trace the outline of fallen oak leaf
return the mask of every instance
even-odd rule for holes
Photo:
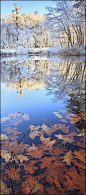
[[[20,164],[24,166],[24,169],[27,174],[29,174],[27,173],[33,174],[34,172],[37,168],[34,164],[38,162],[35,160],[30,161],[30,160],[26,163],[28,164]]]
[[[57,127],[57,129],[59,129],[63,132],[68,134],[69,132],[69,126],[61,125],[63,124],[58,124]]]
[[[61,162],[66,162],[66,164],[71,166],[71,162],[73,158],[73,156],[71,150],[64,155],[65,156],[58,158],[60,159],[64,158],[65,159]]]
[[[13,180],[20,180],[20,176],[19,172],[22,170],[19,168],[16,169],[15,166],[11,167],[10,165],[9,169],[7,169],[5,170],[5,174],[7,174],[9,175],[7,176]]]
[[[28,137],[30,137],[32,139],[36,138],[35,137],[40,135],[40,132],[38,131],[34,131],[30,132],[30,133]]]
[[[5,159],[6,163],[7,161],[8,163],[11,158],[11,154],[12,153],[8,152],[8,150],[1,150],[1,157]]]
[[[31,131],[38,131],[39,130],[41,126],[40,125],[36,126],[38,127],[31,125],[29,127]]]
[[[65,142],[74,143],[74,140],[68,137],[64,137],[64,136],[60,134],[56,135],[55,133],[55,138],[56,136],[59,140],[63,140],[62,144],[63,143],[67,143]]]
[[[75,158],[77,158],[83,162],[85,165],[85,151],[83,149],[79,149],[81,150],[75,151],[72,153],[75,154]]]
[[[41,127],[43,132],[46,132],[48,135],[50,132],[50,128],[46,125],[43,123]]]
[[[42,155],[42,150],[39,150],[38,147],[34,147],[34,145],[31,149],[31,147],[28,149],[27,150],[28,153],[26,154],[28,154],[34,158],[41,158],[43,154]]]
[[[21,164],[23,161],[28,161],[28,158],[24,155],[16,155],[15,160],[16,162],[16,159],[20,160]]]
[[[56,140],[54,140],[50,141],[50,137],[46,138],[43,136],[43,132],[40,137],[40,139],[44,145],[45,144],[48,148],[49,146],[49,149],[52,149],[52,146],[55,144]]]
[[[79,164],[77,160],[73,159],[73,161],[72,161],[74,165],[78,165],[76,166],[83,168],[81,169],[85,169],[85,164],[79,162]]]

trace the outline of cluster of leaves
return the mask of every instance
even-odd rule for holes
[[[26,135],[29,133],[29,137],[32,141],[32,145],[27,144],[23,143],[23,138],[19,143],[18,139],[20,133],[17,128],[8,127],[3,130],[8,134],[3,134],[1,144],[1,153],[2,161],[1,168],[2,172],[1,179],[1,194],[10,194],[12,190],[14,194],[43,194],[70,194],[73,190],[78,190],[79,194],[85,194],[85,172],[84,174],[85,166],[85,143],[84,136],[78,137],[78,141],[76,138],[77,136],[77,132],[73,130],[71,133],[70,126],[66,126],[59,123],[49,127],[44,124],[36,126],[30,125],[28,133]],[[58,115],[55,113],[58,118],[59,116],[62,121],[63,116],[58,113]],[[38,137],[40,141],[35,144],[35,138]],[[80,117],[84,117],[83,113],[79,113],[78,116]],[[68,117],[68,113],[66,113],[66,118]],[[55,137],[52,139],[52,135]],[[60,140],[61,144],[58,143]],[[60,131],[62,133],[59,133],[59,129]],[[64,112],[64,110],[60,112]]]

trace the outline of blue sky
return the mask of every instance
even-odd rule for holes
[[[31,12],[33,15],[34,13],[34,11],[39,11],[39,14],[47,14],[47,11],[45,7],[50,5],[51,6],[52,6],[54,2],[52,1],[1,1],[1,15],[4,16],[4,15],[7,16],[12,13],[11,9],[12,10],[14,9],[14,7],[13,3],[17,2],[15,3],[19,5],[17,6],[21,6],[22,4],[22,8],[21,11],[27,13],[27,14]]]

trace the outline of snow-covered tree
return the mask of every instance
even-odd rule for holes
[[[77,8],[76,9],[75,2],[76,1],[69,1],[61,0],[63,1],[56,0],[55,3],[54,7],[48,6],[47,8],[48,12],[47,17],[48,17],[47,24],[48,28],[51,30],[53,37],[55,37],[54,41],[55,39],[55,42],[57,38],[59,44],[60,42],[61,44],[61,46],[72,46],[72,48],[75,43],[79,44],[77,45],[79,46],[84,46],[84,42],[85,32],[83,32],[83,30],[85,26],[85,15],[84,17],[85,9],[85,1],[81,1],[80,6]],[[81,17],[82,15],[82,19]]]

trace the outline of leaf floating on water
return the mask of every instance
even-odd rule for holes
[[[16,159],[20,160],[21,164],[23,161],[28,161],[28,158],[24,155],[18,155],[17,154]]]
[[[56,115],[55,116],[61,119],[62,119],[62,117],[58,112],[54,112],[52,113]]]
[[[8,152],[8,150],[1,150],[1,157],[5,159],[6,162],[10,162],[9,161],[11,157],[11,153]]]
[[[44,145],[45,144],[48,148],[49,146],[49,149],[52,149],[52,146],[55,144],[56,140],[54,140],[50,141],[50,137],[46,138],[43,136],[43,133],[40,137],[40,139]]]
[[[40,135],[40,131],[32,131],[31,133],[30,131],[29,137],[32,139],[36,138],[35,137]]]
[[[40,142],[41,141],[46,144],[47,143],[49,142],[51,138],[50,137],[46,138],[42,135],[44,134],[41,134],[40,138]]]
[[[41,126],[40,125],[36,126],[38,127],[31,125],[29,127],[31,131],[35,131],[39,130]]]
[[[55,137],[56,137],[60,140],[64,140],[65,144],[66,142],[73,143],[75,141],[73,140],[72,139],[68,137],[64,137],[64,136],[60,134],[56,135],[55,133]]]
[[[57,128],[59,129],[63,132],[68,134],[69,132],[69,126],[61,125],[63,124],[58,124]]]
[[[71,162],[73,158],[73,156],[71,150],[65,154],[62,158],[63,158],[65,159],[61,162],[66,162],[66,164],[71,166]]]
[[[50,128],[46,125],[43,123],[41,127],[43,132],[46,132],[47,134],[50,133]]]

